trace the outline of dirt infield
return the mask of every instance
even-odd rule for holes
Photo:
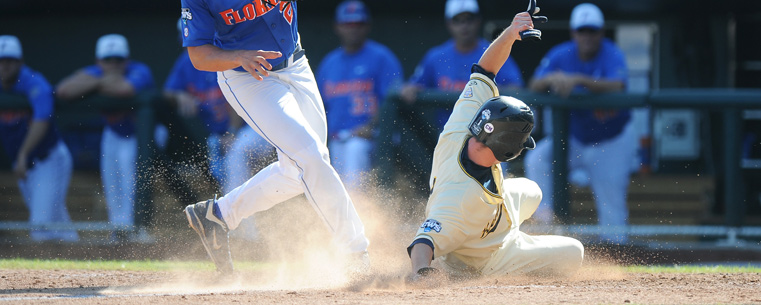
[[[627,303],[656,304],[761,303],[761,275],[754,273],[722,274],[643,274],[622,272],[618,268],[599,266],[585,268],[574,277],[563,279],[508,277],[495,277],[465,280],[444,280],[436,283],[435,287],[410,287],[399,277],[380,277],[360,285],[349,284],[335,287],[291,288],[285,283],[274,285],[252,273],[238,274],[234,281],[221,281],[209,273],[99,271],[73,271],[69,270],[35,271],[3,270],[0,279],[0,303],[71,304],[214,304],[248,303],[267,304],[449,304],[555,304],[560,303],[583,304],[623,304]]]
[[[376,195],[374,200],[356,200],[371,243],[372,271],[360,280],[332,275],[338,262],[326,246],[331,237],[303,199],[286,202],[256,217],[261,237],[259,242],[232,241],[233,257],[238,261],[264,262],[261,268],[238,270],[232,278],[221,278],[211,271],[163,271],[159,272],[95,270],[0,270],[0,304],[224,304],[243,303],[266,304],[485,304],[549,304],[566,303],[579,304],[622,303],[661,304],[761,303],[761,275],[754,273],[720,274],[658,274],[625,272],[618,264],[673,264],[724,261],[761,261],[759,253],[717,249],[686,249],[671,251],[631,247],[606,247],[587,245],[584,267],[571,278],[547,278],[508,276],[471,279],[441,279],[413,287],[403,280],[410,266],[405,249],[415,232],[415,222],[421,217],[404,213],[393,205],[401,200]],[[0,258],[73,259],[77,260],[132,259],[209,261],[196,236],[187,226],[179,205],[165,204],[154,228],[157,243],[112,245],[90,244],[7,244],[0,246]]]

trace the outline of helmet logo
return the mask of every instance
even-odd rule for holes
[[[488,109],[486,109],[482,111],[482,115],[481,116],[483,120],[489,120],[491,116],[491,111]]]
[[[488,133],[492,133],[494,130],[494,126],[490,123],[486,123],[484,126],[484,131]]]

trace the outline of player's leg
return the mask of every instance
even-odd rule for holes
[[[553,184],[552,155],[553,145],[551,137],[546,137],[537,142],[535,150],[525,152],[524,165],[526,176],[529,179],[537,183],[544,195],[542,200],[534,215],[535,219],[542,223],[548,224],[553,222],[554,209],[553,200]]]
[[[579,269],[582,263],[584,255],[584,247],[578,240],[569,237],[552,235],[531,236],[523,232],[518,231],[510,236],[501,247],[494,253],[481,270],[483,275],[518,274],[558,275],[569,275]]]
[[[326,146],[327,138],[327,124],[324,106],[314,75],[308,63],[308,58],[304,57],[283,71],[288,81],[293,87],[297,102],[300,104],[301,112],[308,122],[310,127],[320,138],[320,142],[316,149],[302,151],[296,154],[303,157],[303,163],[310,164],[309,168],[305,168],[303,172],[303,178],[305,190],[309,194],[308,198],[319,214],[323,215],[323,219],[330,229],[334,229],[336,242],[348,252],[365,252],[369,243],[364,234],[364,226],[344,185],[336,171],[330,163],[330,157]]]
[[[234,140],[231,146],[225,155],[224,159],[226,180],[223,186],[223,192],[228,193],[245,182],[252,177],[251,170],[256,167],[261,168],[259,164],[266,161],[271,156],[273,147],[250,127],[246,125],[237,132]]]
[[[608,141],[599,144],[587,150],[588,154],[584,160],[590,176],[592,190],[596,198],[596,206],[600,225],[606,228],[611,227],[619,227],[627,225],[628,219],[627,193],[630,182],[630,163],[636,152],[636,139],[632,124],[628,124],[620,135]],[[626,234],[611,230],[610,233],[601,235],[604,240],[619,243],[624,243],[628,240]]]
[[[371,168],[370,156],[372,152],[373,144],[370,140],[363,138],[356,137],[348,140],[347,145],[348,156],[345,158],[346,166],[346,174],[343,180],[348,188],[354,190],[360,190],[362,181]]]
[[[225,174],[223,154],[222,151],[223,149],[220,135],[212,133],[208,136],[206,140],[207,148],[207,160],[209,167],[210,174],[214,177],[220,185],[224,185],[224,181],[226,180]]]
[[[245,184],[219,200],[219,205],[225,220],[233,222],[230,226],[234,227],[241,217],[247,217],[253,212],[274,206],[273,199],[285,200],[284,195],[293,196],[303,192],[330,230],[335,233],[337,242],[354,252],[365,251],[367,243],[361,223],[336,172],[330,164],[327,148],[325,144],[327,133],[321,101],[308,65],[303,60],[302,65],[291,66],[283,72],[274,72],[263,81],[257,81],[244,73],[226,71],[220,74],[220,87],[230,103],[240,116],[278,150],[279,161],[277,166],[271,166],[260,172]],[[244,199],[239,195],[252,187],[258,189]],[[271,187],[262,188],[263,184]]]
[[[133,224],[134,214],[134,169],[130,170],[129,164],[134,168],[136,152],[136,139],[123,138],[106,126],[103,131],[101,147],[102,154],[101,159],[101,174],[104,187],[104,192],[109,214],[109,220],[113,225],[128,226]]]
[[[504,180],[503,187],[505,198],[506,207],[508,210],[508,217],[511,217],[511,222],[520,224],[532,216],[539,206],[542,199],[542,191],[536,182],[526,178],[511,178]],[[517,218],[513,217],[515,215],[519,216]]]
[[[60,141],[54,149],[49,158],[55,168],[55,172],[59,174],[55,177],[47,178],[49,179],[54,198],[53,199],[54,205],[52,209],[55,213],[54,217],[54,221],[64,223],[70,223],[71,219],[66,204],[66,199],[73,168],[73,162],[72,157],[68,148],[63,141]],[[76,230],[58,230],[56,233],[59,239],[70,242],[77,241],[79,237]]]

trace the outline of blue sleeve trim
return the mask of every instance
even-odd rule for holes
[[[435,248],[431,240],[430,240],[426,238],[418,238],[412,242],[407,248],[408,256],[411,256],[411,251],[414,245],[421,243],[428,245],[433,251]],[[433,256],[432,259],[433,261]]]

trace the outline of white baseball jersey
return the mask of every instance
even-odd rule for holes
[[[455,106],[435,149],[430,183],[431,191],[426,210],[427,218],[419,229],[413,244],[425,238],[433,245],[435,258],[441,258],[446,265],[460,271],[470,270],[485,274],[521,271],[529,272],[548,267],[579,266],[584,248],[574,239],[558,236],[533,237],[519,231],[520,223],[531,216],[541,200],[541,191],[534,182],[524,178],[504,180],[500,164],[490,167],[495,187],[490,189],[466,172],[461,159],[462,151],[471,135],[468,126],[478,110],[488,99],[500,95],[494,81],[482,74],[473,73]],[[557,256],[566,256],[571,259],[558,259]],[[557,266],[553,261],[561,262],[564,266]],[[528,249],[523,245],[529,245],[532,249]]]

